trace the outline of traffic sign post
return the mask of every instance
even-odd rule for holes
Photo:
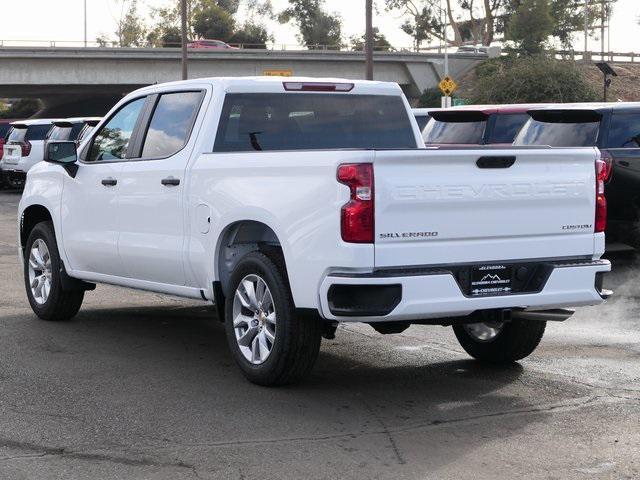
[[[443,95],[442,102],[442,107],[445,108],[451,107],[451,95],[458,89],[458,85],[450,76],[446,75],[440,82],[438,86]]]

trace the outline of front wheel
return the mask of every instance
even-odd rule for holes
[[[41,222],[35,226],[31,232],[25,245],[24,268],[24,278],[27,297],[34,313],[43,320],[56,321],[69,319],[76,315],[82,305],[84,294],[83,290],[64,290],[62,282],[63,266],[58,251],[52,222]]]
[[[487,322],[457,325],[453,326],[454,332],[460,344],[469,355],[478,360],[493,363],[511,363],[523,359],[529,355],[536,349],[542,338],[546,327],[546,322],[514,319],[508,322]]]
[[[310,372],[318,356],[322,333],[320,320],[312,318],[297,318],[287,279],[284,263],[278,254],[268,255],[254,251],[241,259],[231,275],[229,293],[225,306],[225,326],[227,339],[232,355],[247,379],[254,383],[267,386],[289,384],[299,381]]]

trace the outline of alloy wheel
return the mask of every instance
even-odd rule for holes
[[[259,365],[265,362],[273,349],[276,335],[276,325],[277,317],[272,295],[265,281],[259,275],[251,274],[244,277],[239,284],[235,292],[233,304],[233,324],[236,340],[241,352],[246,360],[255,365]]]

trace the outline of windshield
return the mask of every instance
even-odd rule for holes
[[[249,93],[249,94],[226,94],[222,115],[215,142],[214,151],[223,152],[235,151],[274,150],[355,149],[407,149],[416,148],[417,144],[405,104],[401,96],[298,93]]]
[[[540,145],[556,147],[567,147],[596,146],[602,115],[596,111],[590,110],[548,110],[544,111],[529,111],[531,118],[524,126],[514,141],[514,145],[524,146],[529,145]]]
[[[486,125],[486,120],[478,121],[440,121],[432,118],[427,124],[422,133],[425,144],[464,144],[479,145],[483,143],[483,137]]]

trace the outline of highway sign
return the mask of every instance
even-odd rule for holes
[[[446,96],[451,96],[455,91],[458,87],[455,81],[449,76],[445,76],[441,81],[438,86],[441,92]]]

